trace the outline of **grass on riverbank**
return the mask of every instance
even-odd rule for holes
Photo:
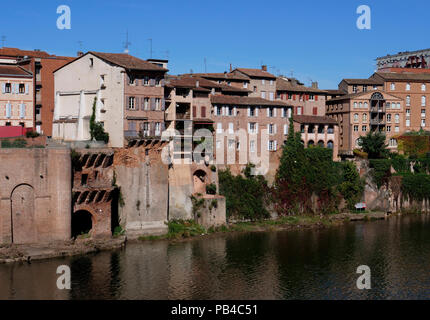
[[[176,220],[168,222],[168,234],[157,236],[142,236],[137,239],[142,241],[149,240],[158,240],[163,239],[176,240],[214,233],[241,232],[248,232],[257,231],[274,230],[286,227],[292,227],[301,226],[305,227],[314,226],[329,226],[334,223],[327,217],[313,216],[288,216],[273,220],[264,220],[252,222],[239,222],[217,227],[211,227],[207,230],[202,226],[191,220]]]

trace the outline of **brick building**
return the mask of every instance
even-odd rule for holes
[[[293,115],[302,115],[325,116],[325,104],[327,92],[323,90],[318,89],[318,84],[314,82],[313,87],[307,87],[300,83],[295,79],[280,77],[278,77],[276,81],[276,97],[282,101],[284,101],[293,106]]]
[[[275,100],[276,90],[276,76],[268,72],[267,71],[267,66],[263,65],[261,69],[241,68],[236,68],[230,73],[234,75],[244,75],[249,77],[249,87],[248,89],[252,92],[248,95],[251,97],[259,97],[265,99],[271,100],[271,101]]]
[[[10,60],[14,61],[20,66],[31,72],[33,76],[32,93],[34,104],[31,112],[33,120],[32,128],[36,131],[44,135],[51,136],[52,132],[52,124],[55,100],[54,85],[54,71],[65,64],[74,59],[74,57],[66,57],[51,55],[46,52],[38,50],[28,51],[30,50],[22,50],[15,48],[2,48],[0,51],[0,60]],[[30,114],[30,110],[27,112]]]
[[[22,67],[10,61],[7,61],[11,63],[0,63],[0,84],[1,88],[0,95],[0,120],[1,136],[14,136],[23,134],[25,130],[21,130],[21,128],[32,129],[34,126],[34,116],[33,74]]]
[[[159,66],[157,62],[152,63],[126,54],[89,52],[55,71],[55,80],[56,100],[53,127],[53,139],[69,141],[90,141],[89,121],[93,111],[93,103],[96,102],[95,115],[96,121],[101,123],[110,137],[109,146],[114,147],[122,147],[128,144],[128,140],[132,140],[138,138],[160,136],[164,125],[164,75],[169,70]]]

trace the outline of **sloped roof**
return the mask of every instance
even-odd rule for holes
[[[226,80],[237,80],[244,81],[248,80],[249,82],[250,78],[249,77],[241,73],[237,73],[229,72],[231,73],[224,72],[226,73],[204,73],[188,74],[193,76],[197,76],[209,79]]]
[[[237,71],[241,72],[246,75],[250,77],[267,78],[277,79],[276,78],[276,76],[266,71],[260,69],[242,68],[237,68],[231,72]]]
[[[212,81],[196,76],[191,76],[185,75],[187,76],[181,76],[171,77],[167,80],[165,85],[168,87],[173,87],[188,88],[193,89],[198,87],[209,88],[220,88],[223,86],[213,81]]]
[[[344,79],[341,81],[345,81],[347,84],[352,85],[383,85],[383,81],[382,81],[375,79],[369,78],[371,79]]]
[[[51,57],[56,57],[52,55],[51,55],[44,51],[27,50],[23,50],[16,48],[8,48],[2,47],[4,48],[0,48],[0,56],[21,57],[27,56],[30,57],[36,57],[40,58]]]
[[[124,53],[106,53],[90,51],[88,52],[101,59],[112,63],[122,67],[126,69],[138,70],[153,71],[163,71],[165,72],[169,70],[158,66],[154,64],[138,58]]]
[[[403,73],[383,72],[378,72],[371,76],[374,77],[379,77],[385,80],[391,81],[390,80],[394,81],[398,80],[399,81],[430,81],[430,73]]]
[[[297,115],[293,116],[293,121],[304,124],[306,123],[313,124],[337,124],[337,121],[329,117],[325,116],[319,116],[301,115]]]
[[[384,96],[386,96],[399,99],[401,100],[403,99],[390,93],[387,93],[383,91],[380,90],[374,91],[360,92],[358,93],[346,94],[342,96],[334,98],[327,100],[327,102],[334,101],[338,101],[351,99],[366,95],[371,94],[378,92],[382,94]]]
[[[316,93],[327,93],[327,91],[321,90],[316,88],[308,87],[299,84],[295,85],[289,81],[286,80],[281,78],[277,78],[276,85],[276,90],[279,91],[301,92]]]
[[[20,77],[25,77],[32,78],[32,73],[19,66],[15,65],[10,65],[4,64],[6,65],[0,65],[0,76]]]
[[[212,95],[211,100],[212,104],[216,104],[237,105],[245,105],[268,106],[280,106],[284,107],[289,105],[283,101],[277,100],[272,101],[258,97],[231,96],[223,95]]]

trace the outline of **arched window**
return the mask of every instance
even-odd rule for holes
[[[395,89],[395,83],[391,83],[390,87],[391,91],[394,91]]]
[[[363,113],[362,117],[362,121],[365,122],[367,122],[367,114],[365,113]]]
[[[318,140],[318,146],[323,148],[324,146],[324,141],[320,140],[319,142]]]
[[[410,83],[407,83],[406,86],[406,91],[410,91],[411,90],[411,86]]]
[[[333,141],[329,140],[331,141],[328,141],[327,146],[327,148],[332,149],[333,149]]]
[[[426,84],[422,84],[421,87],[421,91],[426,91]]]
[[[399,114],[395,114],[395,123],[399,123],[400,122],[400,118]]]
[[[368,109],[366,108],[368,108],[368,103],[366,102],[364,102],[364,108]]]
[[[391,140],[390,138],[389,145],[391,147],[397,147],[398,143],[397,145],[397,140],[393,138]]]
[[[355,112],[353,119],[354,122],[358,122],[359,115],[356,113]]]
[[[314,146],[314,141],[313,140],[309,140],[308,143],[308,147]]]
[[[355,143],[356,147],[360,147],[360,144],[361,138],[357,138],[359,139],[356,139]]]
[[[422,96],[421,100],[421,104],[422,106],[426,106],[426,96]]]
[[[406,106],[410,106],[410,97],[409,94],[406,98]]]

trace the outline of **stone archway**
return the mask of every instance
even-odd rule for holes
[[[36,232],[36,225],[34,219],[35,204],[34,197],[34,190],[32,186],[25,184],[18,185],[12,192],[10,197],[11,205],[11,223],[12,243],[21,244],[34,243],[37,241]]]
[[[83,209],[77,211],[72,214],[72,237],[74,238],[82,234],[87,234],[91,232],[93,228],[93,219],[92,214],[88,211]]]

